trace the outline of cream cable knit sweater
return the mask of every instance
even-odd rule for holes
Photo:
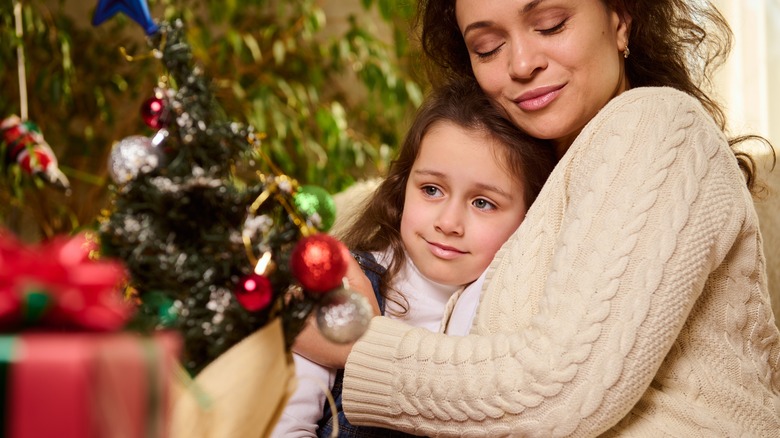
[[[756,215],[741,173],[722,134],[696,100],[678,91],[664,88],[637,88],[615,98],[587,125],[550,177],[520,228],[507,242],[491,264],[475,322],[469,337],[448,337],[377,316],[351,353],[346,368],[344,407],[350,421],[434,436],[573,436],[780,437],[780,334],[775,326],[767,292],[764,260]]]

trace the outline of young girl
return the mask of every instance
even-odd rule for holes
[[[442,318],[449,303],[454,303],[461,291],[483,273],[498,249],[520,224],[554,165],[554,153],[552,147],[529,138],[502,117],[472,81],[448,85],[431,95],[418,112],[396,161],[368,204],[342,238],[345,244],[352,249],[362,267],[372,281],[382,313],[413,325],[435,331],[450,331]],[[290,400],[274,433],[276,437],[329,436],[333,428],[333,421],[338,421],[340,436],[387,436],[396,432],[372,428],[358,428],[349,424],[340,409],[341,371],[322,367],[296,355],[296,372],[299,378],[299,388]],[[309,378],[325,380],[332,384],[339,411],[335,418],[327,405],[323,416],[324,395]],[[462,321],[457,330],[470,326],[470,321]]]

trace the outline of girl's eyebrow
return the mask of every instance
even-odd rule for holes
[[[484,183],[477,183],[476,186],[479,190],[484,191],[489,191],[500,195],[508,199],[512,199],[512,195],[508,192],[495,185]],[[417,169],[411,173],[418,175],[422,175],[438,177],[446,180],[447,176],[443,173],[438,171],[425,169]]]
[[[481,183],[477,183],[477,187],[479,190],[488,191],[498,194],[508,199],[512,199],[512,195],[499,187],[494,185]]]
[[[438,171],[425,169],[417,169],[412,172],[412,173],[422,175],[428,175],[432,176],[441,177],[443,178],[447,176],[443,173]]]
[[[465,28],[463,32],[463,36],[467,35],[471,31],[476,30],[482,28],[490,27],[493,23],[492,21],[486,20],[484,21],[478,21],[470,24]],[[533,0],[525,5],[521,10],[519,14],[521,15],[526,14],[532,11],[546,0]]]

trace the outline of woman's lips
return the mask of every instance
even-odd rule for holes
[[[524,93],[514,100],[517,105],[522,109],[528,111],[535,111],[544,108],[559,96],[561,91],[564,87],[564,85],[556,85],[554,86],[541,87]]]

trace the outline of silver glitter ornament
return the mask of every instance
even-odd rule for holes
[[[319,330],[327,339],[334,343],[343,344],[354,342],[365,332],[373,315],[371,305],[364,296],[350,289],[339,288],[327,293],[323,298],[316,312],[316,318]]]
[[[147,173],[157,168],[162,165],[165,157],[163,152],[160,147],[154,145],[151,139],[144,136],[135,135],[124,138],[114,145],[110,153],[108,161],[108,172],[115,183],[119,184],[123,184],[134,179],[141,173]]]

